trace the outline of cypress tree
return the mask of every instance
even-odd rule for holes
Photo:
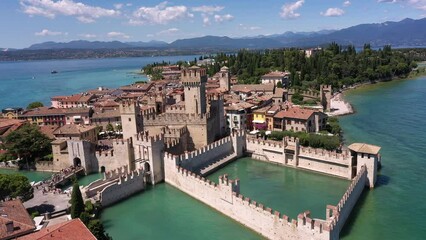
[[[85,208],[85,207],[80,189],[79,190],[79,185],[77,181],[75,181],[73,185],[72,193],[70,203],[71,201],[71,218],[76,218],[80,217],[81,213],[84,212]]]

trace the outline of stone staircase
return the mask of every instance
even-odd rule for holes
[[[200,175],[205,176],[219,169],[228,163],[232,161],[236,158],[236,153],[234,152],[230,153],[232,154],[227,155],[224,157],[215,162],[200,170]]]

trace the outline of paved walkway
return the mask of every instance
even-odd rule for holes
[[[41,214],[47,212],[52,212],[62,210],[67,208],[70,206],[69,202],[71,194],[49,192],[43,191],[42,186],[40,186],[37,188],[34,187],[34,197],[28,201],[24,202],[24,206],[28,209],[29,208],[37,210]]]

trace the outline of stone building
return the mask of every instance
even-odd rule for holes
[[[318,132],[324,129],[326,125],[327,119],[327,115],[321,112],[302,108],[295,107],[284,110],[282,110],[276,113],[273,118],[274,122],[273,126],[274,130],[284,131],[305,132]]]
[[[290,73],[288,72],[273,71],[266,74],[261,77],[261,83],[264,84],[268,84],[273,83],[275,87],[278,83],[279,82],[281,82],[282,86],[285,87],[289,87],[289,79]]]

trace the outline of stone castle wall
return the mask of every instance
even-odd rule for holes
[[[334,234],[339,233],[342,229],[355,205],[362,193],[366,185],[367,179],[367,168],[364,164],[361,168],[357,174],[351,182],[351,183],[341,199],[336,206],[327,205],[327,216],[328,220],[331,224],[331,228],[333,229]]]
[[[55,168],[54,162],[52,161],[37,161],[35,165],[36,170],[39,171],[49,172],[53,172],[58,171]]]
[[[134,162],[134,157],[132,159],[133,147],[132,143],[130,139],[127,140],[117,140],[113,142],[113,149],[106,151],[96,151],[93,161],[97,167],[98,172],[101,172],[101,170],[107,171],[121,167],[126,165],[131,167],[133,159]]]
[[[118,182],[117,182],[106,187],[100,192],[100,203],[105,207],[124,199],[132,195],[145,189],[144,172],[140,170],[131,171],[130,174],[125,174],[118,177]]]
[[[263,161],[275,163],[282,165],[314,171],[347,179],[352,179],[352,156],[347,150],[342,153],[338,153],[321,149],[317,149],[299,146],[295,138],[285,138],[283,142],[269,141],[259,139],[247,138],[247,152],[252,154],[252,158]]]
[[[194,151],[183,154],[179,156],[179,164],[183,167],[192,171],[198,171],[204,167],[210,164],[214,161],[220,158],[230,154],[233,152],[233,147],[231,137],[226,137]]]
[[[86,187],[83,188],[84,195],[83,195],[85,199],[92,199],[101,203],[103,207],[105,207],[122,200],[136,193],[145,189],[144,171],[140,169],[133,171],[128,171],[128,166],[124,166],[105,173],[104,178],[95,181],[91,183]]]
[[[182,191],[210,206],[220,212],[230,217],[244,225],[261,234],[268,239],[330,239],[330,228],[326,222],[322,220],[311,219],[308,212],[301,215],[300,219],[296,220],[290,220],[289,217],[255,202],[239,194],[239,180],[234,181],[230,180],[225,177],[219,178],[219,184],[213,183],[194,173],[175,165],[179,161],[179,157],[168,154],[166,154],[165,160],[166,182],[176,187]]]

